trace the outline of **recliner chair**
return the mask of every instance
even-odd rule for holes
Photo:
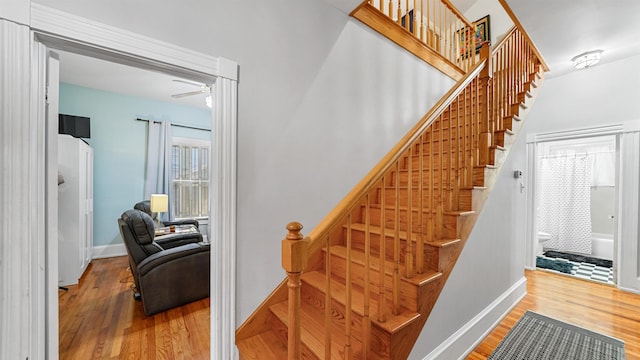
[[[119,229],[127,250],[130,265],[134,278],[136,288],[139,295],[134,297],[141,298],[145,314],[150,315],[192,302],[209,296],[210,262],[210,245],[202,242],[202,235],[198,233],[194,234],[171,234],[155,237],[155,231],[153,219],[143,211],[132,209],[124,212],[118,220]]]
[[[151,211],[150,200],[146,200],[138,202],[134,205],[134,209],[142,211],[148,214],[155,222],[157,219],[157,213]],[[197,228],[199,228],[199,224],[197,220],[193,219],[186,219],[182,220],[167,221],[161,222],[162,226],[181,225],[193,225]]]

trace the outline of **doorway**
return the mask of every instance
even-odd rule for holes
[[[606,135],[541,142],[537,144],[536,173],[536,219],[537,235],[536,268],[563,273],[579,278],[615,285],[615,241],[616,183],[617,143],[615,135]]]
[[[211,240],[217,251],[212,251],[211,284],[212,293],[227,294],[226,297],[211,297],[211,311],[213,315],[211,323],[211,358],[216,359],[227,359],[233,357],[234,347],[233,334],[235,330],[235,271],[235,216],[228,216],[235,213],[236,154],[237,144],[236,130],[237,126],[237,84],[238,66],[235,62],[202,54],[74,16],[63,16],[43,6],[31,4],[40,11],[31,11],[31,28],[35,35],[37,51],[33,52],[32,94],[36,94],[32,102],[38,104],[46,104],[46,81],[48,49],[63,50],[143,68],[147,68],[184,78],[211,83],[215,80],[212,124],[213,163],[211,169],[218,177],[210,183],[210,199],[217,199],[210,210]],[[45,339],[33,345],[53,359],[57,352],[57,288],[51,286],[57,279],[57,235],[54,227],[50,226],[44,231],[47,241],[45,274],[34,283],[35,288],[44,289],[46,322]],[[46,153],[57,153],[57,134],[44,114],[38,113],[37,123],[48,129],[46,135]],[[52,208],[58,207],[55,186],[48,185],[43,199]],[[34,154],[32,163],[43,163],[46,168],[54,168],[58,165],[49,158],[43,159]],[[48,184],[56,179],[47,179]],[[45,221],[51,220],[45,214]]]

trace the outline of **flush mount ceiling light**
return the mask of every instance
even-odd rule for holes
[[[583,69],[588,68],[598,63],[601,58],[602,50],[592,50],[594,51],[589,51],[576,56],[573,58],[571,60],[575,69]]]

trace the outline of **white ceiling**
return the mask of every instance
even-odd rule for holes
[[[570,59],[583,52],[598,49],[603,51],[601,64],[608,63],[624,58],[640,54],[640,0],[506,0],[540,51],[550,69],[546,77],[556,77],[572,72]],[[62,82],[192,106],[206,108],[203,94],[176,99],[169,96],[173,94],[198,90],[197,86],[172,81],[177,77],[60,51],[61,77]],[[463,12],[471,7],[477,0],[451,0]],[[324,0],[330,3],[342,3],[346,6],[357,0]]]
[[[601,64],[610,63],[621,59],[640,54],[640,0],[506,0],[541,53],[551,70],[546,77],[557,77],[573,71],[570,60],[575,56],[590,50],[603,50]]]
[[[97,89],[174,103],[182,105],[207,109],[205,102],[206,94],[199,94],[175,99],[170,96],[174,94],[201,90],[199,86],[191,80],[187,80],[157,72],[142,69],[59,50],[54,51],[60,55],[60,81],[66,83]],[[173,81],[177,79],[192,83],[194,85]]]

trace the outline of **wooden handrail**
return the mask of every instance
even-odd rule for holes
[[[515,14],[505,0],[498,0],[503,7],[514,23],[517,28],[521,31],[528,44],[530,44],[534,53],[535,54],[543,69],[546,72],[550,70],[544,59],[539,51],[535,45],[535,44],[526,31]]]
[[[443,4],[444,4],[468,27],[473,28],[473,23],[466,18],[450,1],[451,0],[441,0]]]

